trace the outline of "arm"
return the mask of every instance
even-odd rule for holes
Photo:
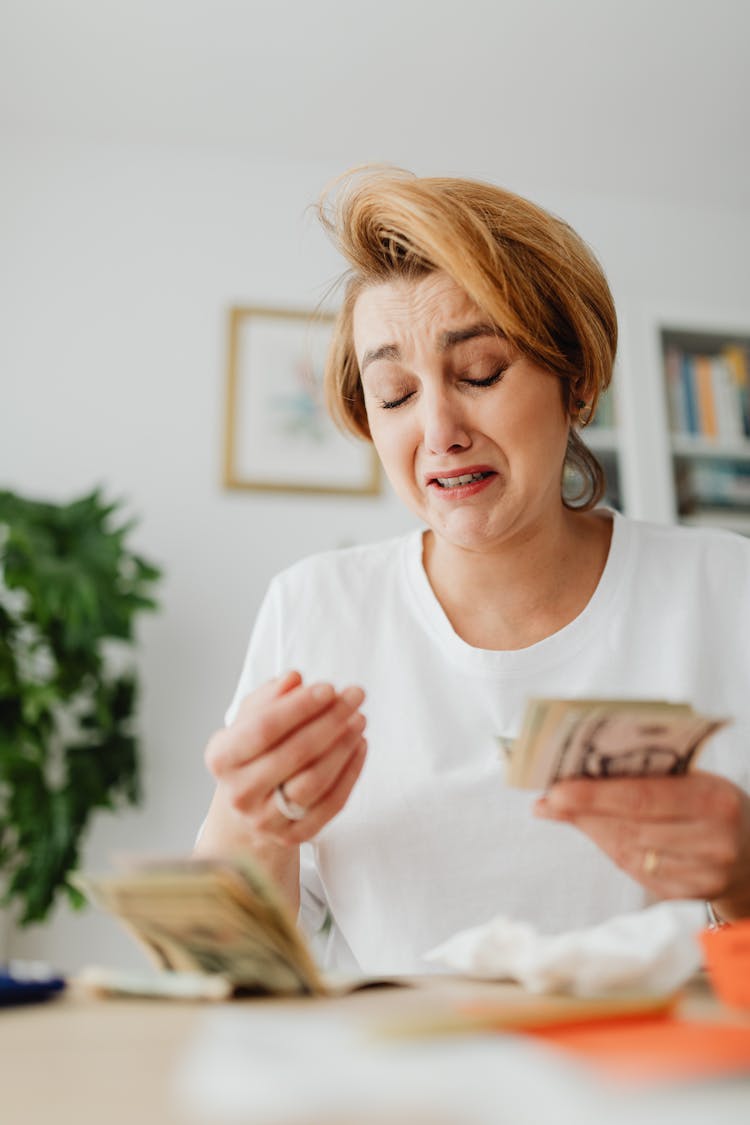
[[[212,736],[205,753],[206,765],[217,780],[217,788],[196,849],[197,854],[234,855],[248,852],[257,858],[282,887],[295,913],[299,906],[299,844],[314,837],[343,807],[364,763],[366,744],[362,734],[366,723],[359,709],[365,695],[359,687],[349,687],[338,694],[330,684],[304,685],[298,673],[292,672],[265,684],[244,699],[232,724]],[[286,800],[306,810],[298,821],[285,818],[274,798],[274,790],[283,783]]]
[[[750,916],[750,797],[737,786],[715,774],[697,771],[682,777],[637,778],[567,781],[555,785],[535,806],[536,815],[569,822],[587,834],[615,863],[659,898],[695,898],[710,901],[718,915],[729,922]]]

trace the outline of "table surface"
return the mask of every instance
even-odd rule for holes
[[[72,985],[62,997],[43,1003],[0,1010],[0,1119],[4,1125],[134,1125],[194,1125],[196,1117],[176,1104],[172,1080],[185,1051],[206,1018],[222,1010],[310,1014],[313,1005],[316,1013],[352,1014],[377,1021],[431,1018],[465,1000],[533,1006],[540,1002],[511,985],[490,984],[449,977],[429,977],[410,981],[414,987],[365,991],[334,999],[298,1000],[244,999],[225,1005],[180,1001],[97,998]],[[750,1013],[728,1011],[714,1000],[705,982],[693,981],[679,1002],[679,1012],[695,1019],[750,1025]],[[364,1111],[357,1121],[371,1121]],[[247,1119],[255,1124],[258,1119],[250,1114]],[[411,1113],[410,1125],[418,1119]],[[389,1125],[397,1120],[389,1114]]]

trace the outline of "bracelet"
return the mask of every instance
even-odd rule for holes
[[[719,929],[729,925],[729,923],[718,915],[710,901],[705,902],[709,928],[713,930]]]

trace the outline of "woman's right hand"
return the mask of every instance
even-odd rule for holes
[[[365,719],[359,709],[365,697],[361,687],[351,686],[338,693],[329,683],[304,684],[298,672],[291,672],[261,686],[243,700],[233,724],[212,736],[205,753],[206,763],[222,792],[221,805],[228,806],[241,818],[246,834],[257,844],[295,846],[315,836],[343,807],[361,771],[366,756]],[[275,790],[280,786],[289,805],[305,811],[297,820],[288,819],[275,801]],[[215,837],[220,826],[213,824],[211,835]]]

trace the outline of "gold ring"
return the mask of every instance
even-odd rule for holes
[[[657,851],[650,847],[644,854],[643,863],[643,870],[644,874],[651,876],[655,874],[659,864],[659,857]]]

